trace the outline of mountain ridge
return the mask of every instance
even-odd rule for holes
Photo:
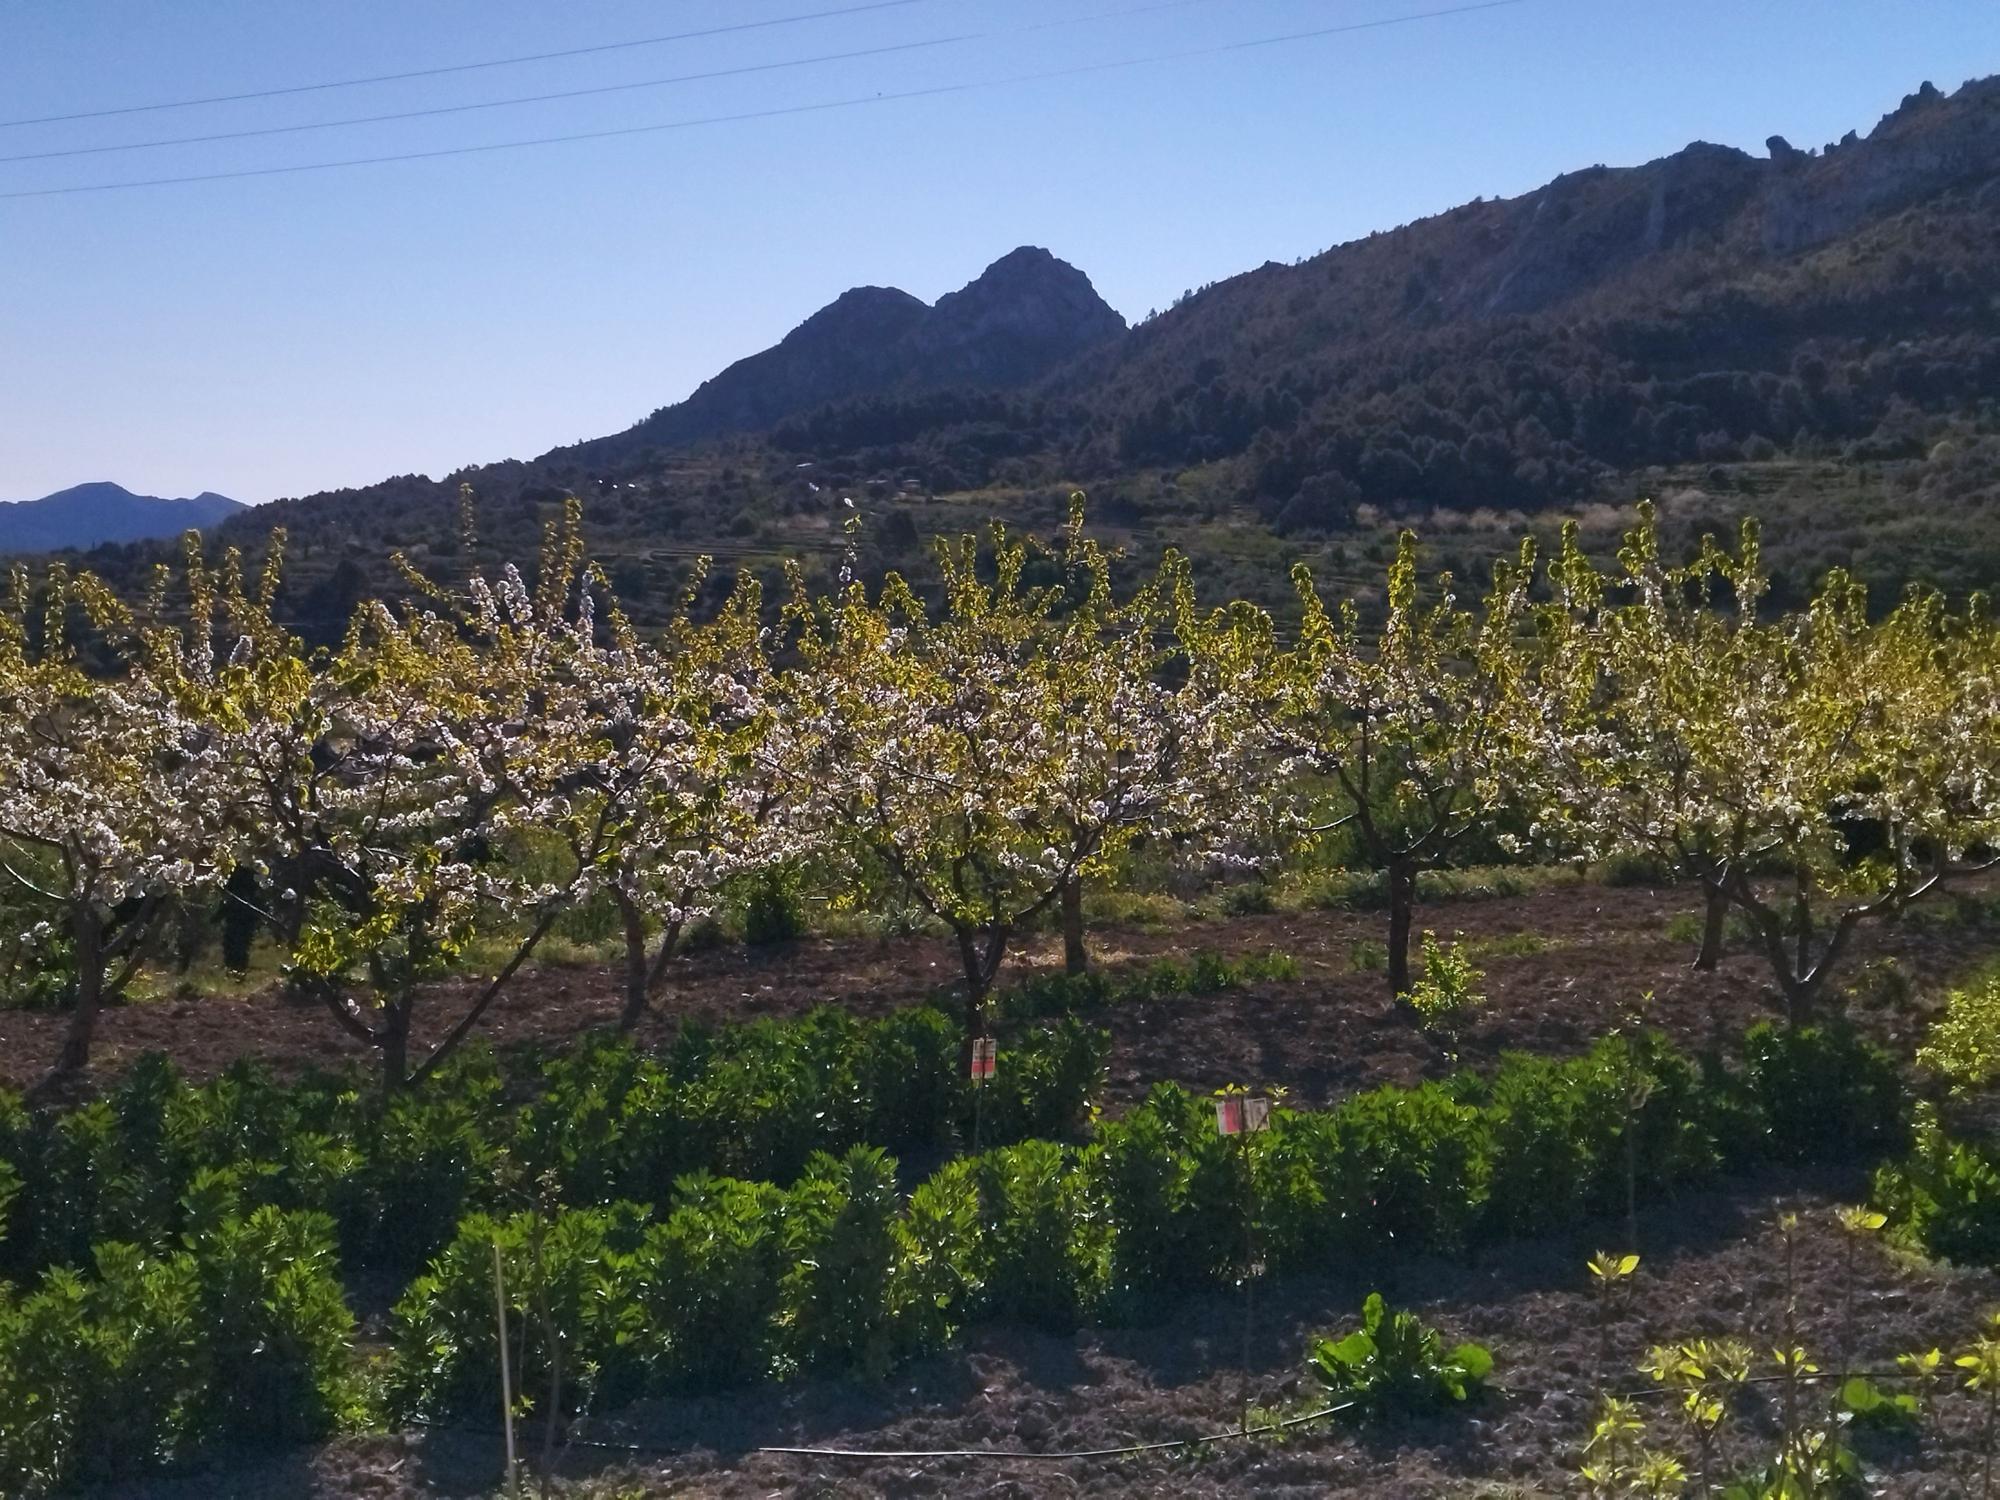
[[[209,490],[192,497],[170,498],[137,494],[111,481],[90,481],[31,500],[0,504],[0,553],[25,553],[88,548],[107,544],[148,541],[177,536],[189,529],[206,530],[247,509],[241,502]]]
[[[1233,527],[1232,556],[1270,550],[1270,535],[1336,538],[1437,514],[1537,518],[1746,470],[1739,484],[1767,496],[1807,472],[1923,500],[1918,515],[1879,499],[1845,519],[1853,536],[1895,536],[1885,577],[1905,577],[1918,556],[1931,575],[1974,582],[2000,570],[2000,143],[2000,77],[1942,92],[1926,83],[1870,129],[1809,152],[1772,136],[1763,155],[1703,141],[1638,166],[1588,166],[1509,199],[1481,199],[1284,264],[1274,262],[1213,284],[1123,332],[1078,270],[1025,247],[933,306],[894,288],[852,288],[779,341],[621,433],[518,460],[277,503],[224,529],[253,549],[262,527],[287,525],[309,588],[338,562],[347,576],[319,599],[330,621],[384,545],[444,557],[454,548],[457,485],[474,485],[486,537],[529,536],[566,492],[583,496],[594,543],[622,562],[621,590],[666,598],[700,552],[752,567],[837,554],[845,498],[863,511],[875,561],[921,569],[920,535],[985,519],[1047,525],[1075,486],[1135,546],[1204,545]],[[1797,532],[1801,568],[1838,556],[1804,494],[1758,507]]]
[[[958,386],[996,388],[1028,384],[1092,345],[1125,332],[1125,320],[1098,297],[1085,274],[1040,247],[1022,246],[993,262],[975,280],[929,304],[901,289],[872,286],[853,287],[806,319],[775,345],[732,363],[680,403],[660,409],[626,431],[543,454],[597,462],[653,446],[668,447],[764,429],[828,402],[881,392]]]

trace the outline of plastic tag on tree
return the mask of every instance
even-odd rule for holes
[[[997,1055],[997,1043],[995,1038],[988,1036],[974,1038],[969,1070],[969,1077],[975,1081],[982,1081],[994,1077]]]
[[[1269,1129],[1270,1098],[1260,1095],[1227,1095],[1215,1100],[1218,1129],[1225,1136],[1259,1132]]]

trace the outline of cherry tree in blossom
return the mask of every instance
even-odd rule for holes
[[[1861,924],[1899,912],[1951,879],[1989,866],[2000,831],[2000,692],[1996,687],[1996,633],[1980,599],[1954,611],[1935,592],[1914,591],[1883,619],[1871,621],[1864,587],[1837,569],[1806,610],[1765,620],[1757,612],[1764,590],[1755,525],[1747,525],[1733,554],[1706,539],[1690,564],[1663,566],[1652,511],[1644,508],[1611,576],[1600,576],[1569,540],[1554,568],[1558,599],[1544,619],[1546,697],[1536,744],[1568,797],[1548,799],[1546,815],[1568,843],[1595,853],[1639,851],[1674,860],[1708,892],[1710,958],[1727,904],[1744,913],[1793,1019],[1810,1016]],[[1734,604],[1727,613],[1715,606],[1716,587],[1726,585]]]
[[[786,701],[812,787],[814,815],[830,836],[844,839],[954,933],[966,988],[968,1030],[978,1030],[991,986],[1015,937],[1087,874],[1103,868],[1137,836],[1199,822],[1211,804],[1202,798],[1221,721],[1203,717],[1197,691],[1170,686],[1161,669],[1176,647],[1157,632],[1171,621],[1187,564],[1172,556],[1132,600],[1120,605],[1112,597],[1108,558],[1083,535],[1080,505],[1074,508],[1059,558],[996,528],[985,550],[973,536],[939,543],[944,604],[934,615],[904,580],[892,573],[874,598],[856,581],[830,601],[812,601],[797,582],[790,612],[801,662],[786,678]],[[1030,583],[1031,561],[1071,575],[1070,583]]]
[[[595,626],[575,504],[547,537],[533,590],[510,564],[493,582],[476,573],[459,593],[403,569],[414,600],[401,608],[364,603],[337,654],[265,697],[244,728],[235,760],[255,789],[257,822],[269,841],[268,866],[293,878],[276,899],[297,911],[288,972],[294,985],[322,1002],[341,1027],[377,1053],[385,1088],[398,1088],[432,1073],[470,1033],[584,887],[584,874],[609,845],[608,819],[578,787],[579,745],[592,743],[582,719]],[[412,1028],[423,986],[464,969],[480,931],[507,933],[507,957],[418,1061],[411,1061]],[[528,829],[559,829],[578,851],[573,867],[550,876],[531,861],[510,857],[510,841]]]
[[[629,1030],[644,1016],[689,925],[715,913],[731,880],[796,857],[802,847],[796,811],[801,790],[788,731],[775,709],[761,617],[761,593],[753,577],[743,576],[714,620],[697,623],[692,614],[703,573],[699,569],[663,637],[644,641],[614,609],[604,645],[580,648],[571,683],[578,696],[563,715],[570,728],[562,826],[586,890],[606,892],[618,908],[626,946],[622,1027]]]
[[[98,580],[56,564],[36,583],[17,566],[0,620],[0,872],[33,920],[16,951],[66,938],[74,971],[69,1024],[49,1081],[86,1068],[101,1006],[121,995],[139,970],[175,903],[220,886],[241,852],[209,711],[219,691],[217,663],[204,619],[206,595],[198,591],[188,647],[169,632],[150,630]],[[87,670],[91,652],[110,653],[112,670]]]
[[[1293,571],[1303,615],[1297,644],[1273,664],[1265,738],[1273,761],[1270,792],[1295,807],[1294,822],[1309,839],[1343,829],[1386,879],[1389,916],[1387,980],[1393,994],[1410,989],[1409,953],[1418,873],[1445,864],[1474,833],[1493,832],[1528,799],[1536,768],[1522,734],[1518,703],[1527,659],[1519,638],[1534,561],[1532,545],[1524,542],[1520,559],[1496,564],[1493,584],[1478,611],[1461,606],[1445,574],[1431,603],[1420,598],[1415,536],[1405,531],[1389,571],[1380,633],[1370,633],[1354,600],[1330,609],[1303,564]],[[1337,794],[1338,815],[1315,825],[1303,799],[1316,782],[1329,783]]]

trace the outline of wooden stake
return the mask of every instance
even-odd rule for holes
[[[1244,1205],[1243,1244],[1244,1248],[1243,1268],[1245,1293],[1240,1396],[1243,1432],[1247,1438],[1250,1424],[1250,1392],[1254,1307],[1254,1289],[1258,1269],[1254,1236],[1255,1209],[1251,1199],[1253,1178],[1249,1155],[1250,1133],[1246,1131],[1238,1137],[1240,1166],[1243,1175]]]
[[[508,1334],[501,1252],[497,1239],[493,1243],[494,1276],[506,1459],[507,1491],[510,1496],[518,1495],[518,1471],[512,1407],[511,1373],[508,1349]]]
[[[1269,1129],[1272,1103],[1268,1096],[1225,1092],[1215,1100],[1218,1133],[1235,1139],[1243,1207],[1241,1272],[1244,1292],[1244,1323],[1239,1388],[1243,1435],[1248,1436],[1250,1412],[1250,1370],[1254,1308],[1254,1283],[1261,1271],[1255,1235],[1254,1173],[1250,1158],[1250,1136]]]

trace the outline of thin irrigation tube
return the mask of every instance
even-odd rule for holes
[[[808,1446],[755,1445],[738,1451],[779,1455],[848,1458],[869,1460],[970,1459],[1017,1461],[1063,1461],[1101,1459],[1191,1447],[1247,1438],[1300,1426],[1352,1409],[1359,1403],[1350,1401],[1254,1427],[1239,1427],[1208,1434],[1098,1449],[1055,1451],[1008,1449],[877,1450]],[[570,1438],[564,1446],[608,1451],[677,1455],[688,1450],[659,1444],[623,1443],[584,1438]],[[435,1431],[450,1431],[479,1436],[498,1435],[486,1429],[420,1421],[409,1424]]]
[[[1199,1446],[1265,1434],[1322,1419],[1357,1405],[1348,1401],[1310,1413],[1254,1427],[1246,1425],[1209,1435],[1099,1449],[1052,1452],[980,1449],[950,1450],[857,1450],[833,1448],[764,1446],[751,1451],[789,1455],[875,1459],[959,1458],[1059,1461],[1108,1458],[1148,1452]]]
[[[1100,1449],[1055,1452],[985,1449],[934,1450],[867,1450],[820,1447],[759,1446],[745,1451],[784,1455],[873,1459],[919,1459],[970,1458],[1018,1460],[1061,1460],[1096,1459],[1195,1446],[1261,1435],[1311,1423],[1356,1407],[1360,1403],[1351,1400],[1304,1414],[1253,1427],[1246,1425],[1210,1435]],[[1848,1373],[1847,1377],[1874,1380],[1918,1378],[1908,1371]],[[1491,1387],[1495,1395],[1547,1396],[1555,1392]],[[1660,1385],[1618,1395],[1645,1396],[1673,1393],[1672,1387]],[[1759,1376],[1732,1383],[1739,1385],[1762,1384],[1786,1380],[1785,1376]],[[1835,1379],[1839,1376],[1824,1372],[1796,1377],[1802,1383]]]
[[[874,1450],[816,1446],[753,1445],[738,1451],[746,1453],[869,1460],[920,1460],[1065,1461],[1098,1460],[1240,1440],[1305,1425],[1355,1408],[1361,1403],[1351,1400],[1258,1426],[1241,1426],[1209,1434],[1097,1449],[1052,1451],[997,1449]],[[566,1440],[564,1447],[675,1457],[689,1451],[685,1447],[573,1437]],[[1544,1397],[1555,1394],[1589,1394],[1570,1390],[1561,1391],[1496,1385],[1488,1388],[1495,1397]],[[475,1436],[498,1436],[497,1430],[417,1420],[407,1425],[433,1431],[455,1432]],[[1908,1370],[1849,1372],[1846,1377],[1875,1381],[1924,1378]],[[1656,1385],[1609,1394],[1625,1399],[1674,1394],[1675,1387]],[[1782,1382],[1786,1376],[1755,1376],[1725,1384],[1752,1385]],[[1841,1378],[1833,1372],[1797,1376],[1799,1383],[1814,1383]]]

